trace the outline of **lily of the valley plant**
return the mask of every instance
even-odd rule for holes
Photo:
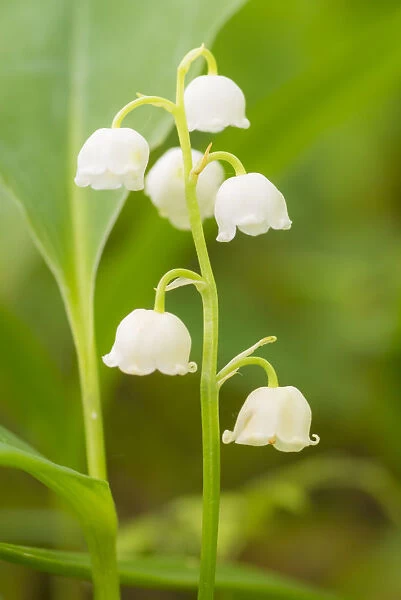
[[[261,173],[247,173],[237,156],[224,151],[210,152],[210,145],[205,153],[192,149],[189,132],[195,130],[214,133],[230,126],[246,129],[251,125],[245,115],[245,98],[240,88],[229,78],[217,74],[216,62],[210,51],[202,46],[189,52],[178,66],[176,98],[174,102],[158,96],[140,96],[121,109],[114,119],[111,128],[98,129],[85,143],[78,156],[78,167],[75,181],[78,186],[91,186],[98,191],[123,187],[133,191],[143,189],[162,216],[178,229],[191,230],[199,264],[199,273],[183,268],[175,268],[164,275],[157,286],[154,309],[136,308],[118,324],[114,345],[103,361],[109,367],[118,367],[122,372],[132,375],[146,375],[158,370],[167,375],[184,375],[196,370],[196,364],[190,361],[191,337],[186,325],[176,316],[165,310],[165,292],[187,284],[194,284],[203,301],[204,331],[200,389],[203,449],[203,516],[199,600],[213,599],[219,517],[220,467],[219,391],[225,381],[246,365],[258,365],[266,371],[268,385],[254,390],[245,401],[232,431],[223,431],[222,442],[257,446],[270,445],[283,452],[297,452],[318,442],[317,436],[310,437],[311,410],[307,401],[300,391],[292,386],[280,387],[272,365],[253,353],[263,345],[276,340],[273,336],[264,338],[234,358],[221,371],[217,369],[218,345],[218,295],[206,244],[202,221],[214,215],[218,228],[217,241],[230,242],[238,230],[250,236],[265,234],[270,229],[288,230],[291,226],[283,194]],[[149,157],[149,145],[139,132],[121,126],[124,118],[133,110],[147,104],[165,109],[175,120],[180,146],[167,151],[145,175]],[[194,78],[185,89],[185,77],[193,61],[202,56],[207,60],[208,74]],[[234,175],[225,180],[221,161],[233,167]]]

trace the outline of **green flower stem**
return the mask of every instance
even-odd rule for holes
[[[133,110],[141,106],[146,105],[150,105],[163,108],[172,114],[175,110],[175,104],[169,100],[165,98],[158,96],[150,96],[140,95],[140,97],[124,106],[115,116],[112,122],[112,128],[116,128],[120,127],[123,119]]]
[[[76,348],[81,386],[88,469],[90,476],[95,479],[106,480],[107,475],[102,412],[98,374],[98,357],[96,349],[94,323],[94,284],[95,274],[84,242],[84,236],[88,234],[87,225],[82,199],[82,190],[72,183],[75,164],[71,160],[70,167],[70,207],[73,231],[71,265],[71,285],[60,284]],[[97,519],[90,508],[82,523],[91,559],[94,589],[94,599],[99,600],[120,600],[120,595],[116,553],[117,516],[111,495],[108,490],[106,502],[100,500],[109,526]],[[69,153],[72,158],[80,145],[83,130],[82,91],[82,71],[79,67],[80,58],[75,51],[81,47],[80,38],[78,43],[72,43],[72,76],[69,139]],[[86,499],[80,495],[74,499],[79,508],[86,504]],[[79,39],[83,32],[79,28]]]
[[[180,63],[178,67],[178,76],[184,78],[189,69],[191,65],[196,59],[200,57],[204,57],[207,63],[208,67],[208,75],[216,75],[218,71],[217,68],[217,64],[213,54],[202,44],[201,46],[190,51],[186,54]]]
[[[177,278],[185,278],[193,281],[194,284],[203,282],[202,277],[197,273],[187,269],[183,269],[177,268],[169,271],[161,278],[157,287],[156,292],[154,310],[160,312],[164,312],[165,308],[165,296],[166,288],[170,282]]]
[[[106,480],[107,476],[102,413],[97,365],[97,355],[94,334],[94,325],[92,304],[91,299],[85,307],[71,301],[69,316],[76,347],[82,394],[88,472],[90,476],[99,479]],[[114,532],[111,538],[109,532],[105,539],[99,545],[99,539],[95,538],[89,528],[85,535],[91,557],[91,566],[95,600],[120,600],[119,579],[116,555],[116,540],[117,518],[114,506],[110,497],[110,502],[103,508],[107,514],[106,518],[112,522],[109,529]],[[92,299],[92,296],[89,292],[87,298]]]
[[[250,347],[243,351],[239,354],[234,357],[225,366],[218,375],[218,379],[221,372],[225,371],[229,371],[229,369],[234,362],[238,362],[241,359],[251,355],[259,348],[267,344],[275,343],[277,340],[277,336],[268,336],[261,339]]]
[[[239,158],[233,154],[228,152],[222,151],[218,151],[208,154],[204,167],[208,164],[213,161],[224,161],[230,164],[234,168],[236,176],[242,175],[246,174],[246,170]]]
[[[116,552],[115,536],[112,546],[107,541],[100,549],[95,539],[93,544],[88,539],[88,546],[91,556],[91,566],[94,591],[94,600],[120,600],[120,592],[119,577]]]
[[[67,309],[77,353],[82,396],[86,446],[86,451],[89,475],[95,479],[106,480],[107,476],[102,413],[97,364],[98,359],[97,355],[94,332],[93,285],[82,285],[81,289],[69,298]],[[109,491],[101,500],[102,519],[96,511],[89,511],[81,520],[91,558],[91,566],[95,600],[120,600],[119,579],[116,561],[116,546],[117,516],[111,495]],[[78,498],[77,501],[83,505],[79,508],[85,509],[86,498]]]
[[[189,52],[180,63],[177,73],[177,83],[176,104],[160,96],[142,96],[123,107],[114,118],[112,124],[113,128],[120,127],[122,120],[135,108],[147,104],[161,107],[174,115],[183,156],[186,198],[192,234],[204,285],[202,291],[204,322],[204,337],[201,382],[202,437],[203,449],[203,511],[201,561],[198,600],[213,600],[217,551],[220,493],[220,439],[218,401],[219,391],[216,378],[218,338],[218,294],[208,253],[196,193],[197,175],[192,173],[192,158],[191,145],[184,105],[184,94],[185,76],[194,60],[202,56],[207,60],[209,75],[217,74],[217,65],[213,54],[203,46]],[[164,293],[160,290],[155,306],[155,310],[164,309]]]
[[[204,49],[191,53],[182,61],[177,73],[177,90],[175,120],[183,156],[186,198],[192,233],[202,276],[205,284],[202,290],[204,331],[202,368],[200,389],[201,394],[203,460],[203,509],[201,558],[198,600],[212,600],[214,593],[215,571],[216,567],[220,493],[220,441],[217,378],[216,380],[218,337],[218,295],[206,245],[196,193],[197,178],[191,174],[193,166],[190,139],[184,105],[184,85],[185,75],[192,60],[205,53]]]
[[[268,361],[263,358],[251,356],[249,357],[244,357],[237,360],[233,360],[217,374],[217,379],[220,386],[228,379],[232,376],[236,374],[241,367],[251,365],[256,365],[262,367],[267,374],[269,387],[278,387],[279,385],[277,375],[274,368]]]
[[[85,293],[78,295],[78,301],[76,294],[70,296],[67,310],[76,346],[81,380],[88,462],[88,469],[93,479],[89,483],[86,476],[67,468],[52,463],[28,447],[26,449],[12,436],[11,441],[1,432],[3,450],[0,454],[0,463],[27,472],[64,499],[79,518],[91,558],[91,567],[95,600],[120,600],[116,552],[117,518],[114,503],[106,479],[106,471],[100,398],[97,376],[97,355],[95,347],[93,329],[93,298],[89,286],[82,288]],[[7,452],[3,453],[6,445]]]
[[[91,316],[82,324],[74,310],[70,315],[77,352],[82,394],[86,443],[86,448],[89,476],[99,479],[106,480],[107,476],[102,413],[97,366],[97,353],[94,339],[93,320],[93,311],[88,309]],[[95,600],[120,600],[120,591],[116,552],[117,517],[113,501],[110,494],[109,502],[104,507],[105,517],[110,523],[103,540],[99,543],[99,538],[94,536],[89,527],[85,535],[91,557],[91,566]],[[83,327],[87,327],[85,335]]]
[[[94,323],[93,310],[89,304],[85,307],[81,307],[71,299],[69,313],[70,321],[77,353],[84,419],[88,472],[91,477],[107,480],[107,474],[101,401],[98,375],[97,356],[94,333]],[[92,297],[89,292],[88,298]]]

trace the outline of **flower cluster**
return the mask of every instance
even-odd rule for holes
[[[149,157],[149,145],[142,135],[130,128],[101,128],[94,132],[84,144],[78,156],[78,165],[75,183],[81,187],[89,186],[97,190],[106,190],[124,187],[131,191],[144,189],[162,217],[167,218],[177,229],[190,229],[189,217],[185,199],[183,158],[180,148],[169,149],[155,164],[144,179]],[[287,229],[291,226],[284,197],[270,181],[261,174],[251,173],[232,177],[223,183],[224,172],[219,162],[207,165],[199,175],[197,185],[197,193],[200,215],[203,220],[214,215],[219,228],[217,241],[226,242],[233,239],[237,228],[244,233],[253,236],[267,232],[269,228],[278,229]],[[231,79],[218,75],[204,75],[195,78],[185,89],[184,101],[189,131],[196,130],[213,133],[218,132],[229,126],[248,128],[250,124],[245,115],[245,100],[243,92]],[[198,151],[192,150],[194,165],[204,156]]]
[[[120,128],[120,115],[125,116],[131,108],[147,102],[164,107],[175,116],[178,129],[177,111],[184,115],[186,132],[196,130],[213,133],[222,131],[227,125],[245,129],[251,125],[245,114],[245,98],[243,92],[231,79],[215,74],[213,67],[208,75],[196,77],[185,89],[176,104],[160,97],[142,97],[123,108],[113,122],[113,127],[96,130],[84,144],[78,156],[78,165],[75,183],[82,187],[89,186],[97,190],[109,190],[123,187],[132,191],[144,189],[161,216],[167,218],[177,229],[190,230],[193,225],[188,206],[188,185],[194,185],[198,214],[194,216],[201,221],[214,215],[218,226],[218,242],[229,242],[235,237],[237,229],[250,236],[264,235],[269,229],[288,230],[291,226],[284,195],[261,173],[247,173],[237,158],[225,152],[204,153],[191,149],[185,155],[180,147],[170,149],[157,160],[145,178],[149,155],[149,144],[141,134],[129,128]],[[202,294],[202,285],[206,285],[201,275],[182,269],[175,269],[173,278],[168,272],[159,283],[154,310],[136,309],[123,319],[117,329],[115,341],[110,353],[102,358],[107,367],[117,367],[126,374],[147,375],[157,370],[166,375],[182,375],[196,371],[196,363],[190,362],[191,338],[188,329],[178,317],[164,310],[164,295],[166,291],[192,282]],[[273,370],[273,382],[269,381],[269,386],[256,389],[249,395],[240,411],[233,431],[226,430],[223,435],[223,444],[232,442],[254,446],[271,445],[282,452],[298,452],[307,446],[317,444],[320,439],[315,435],[310,438],[311,410],[307,401],[299,390],[293,387],[279,387]],[[232,360],[221,372],[220,385],[249,360],[265,362],[272,370],[270,363],[259,358],[246,359],[261,343]],[[220,160],[225,160],[233,166],[236,174],[226,180]],[[202,47],[186,55],[197,57],[204,51]],[[187,167],[190,155],[192,171]]]

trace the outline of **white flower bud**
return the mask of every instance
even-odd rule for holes
[[[150,198],[152,202],[158,209],[161,216],[167,218],[177,229],[190,230],[189,216],[186,203],[183,160],[181,148],[171,148],[151,167],[145,181],[145,192]],[[207,165],[198,178],[196,190],[200,212],[202,219],[213,216],[216,194],[224,178],[224,171],[220,163],[214,161]],[[192,150],[192,157],[194,166],[201,160],[203,154],[196,150]]]
[[[188,330],[182,321],[176,316],[170,313],[143,309],[136,309],[123,319],[117,329],[115,342],[110,353],[103,357],[103,362],[109,367],[117,367],[125,373],[136,375],[147,375],[157,370],[168,375],[183,375],[196,370],[196,364],[188,362],[191,348],[191,338]]]
[[[235,237],[236,227],[245,234],[256,236],[267,232],[270,227],[274,229],[289,229],[291,225],[284,197],[274,185],[264,176],[258,173],[250,173],[228,178],[221,186],[217,193],[215,205],[215,216],[219,229],[217,240],[223,242],[229,242]]]
[[[97,130],[87,139],[78,155],[78,163],[75,183],[80,187],[90,186],[96,190],[116,189],[124,186],[129,190],[136,191],[144,188],[144,174],[149,158],[149,146],[145,138],[133,129],[127,128],[103,128]]]
[[[262,387],[255,390],[249,395],[239,413],[233,432],[226,430],[223,434],[222,441],[226,444],[233,442],[240,444],[255,446],[272,445],[278,450],[285,452],[297,452],[310,445],[316,445],[319,441],[319,437],[314,434],[310,440],[311,410],[309,404],[300,391],[291,385],[286,387]]]
[[[192,80],[185,90],[184,101],[189,131],[197,130],[206,132],[215,133],[222,131],[226,126],[233,126],[246,129],[251,125],[245,114],[245,98],[243,92],[235,82],[225,76],[213,75],[203,75]]]

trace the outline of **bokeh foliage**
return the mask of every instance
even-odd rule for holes
[[[401,51],[398,40],[401,12],[397,0],[344,2],[251,0],[222,28],[213,46],[221,72],[235,79],[247,94],[249,131],[227,130],[214,138],[214,148],[236,152],[249,170],[263,171],[285,193],[293,226],[290,232],[274,232],[252,239],[239,235],[232,244],[215,244],[215,223],[206,224],[220,292],[221,316],[221,364],[264,335],[276,334],[279,342],[263,351],[276,366],[281,383],[299,386],[310,401],[314,413],[313,430],[321,436],[321,445],[298,456],[284,455],[265,448],[223,447],[223,502],[222,553],[345,592],[360,600],[397,599],[401,592],[398,564],[401,552],[398,480],[401,476],[400,349],[400,218],[399,199],[400,123],[399,118]],[[126,550],[141,552],[197,553],[201,467],[198,376],[132,378],[101,368],[111,480],[122,522],[141,516],[120,539]],[[58,290],[27,234],[24,224],[9,197],[2,195],[0,207],[1,328],[1,420],[55,460],[82,468],[82,441],[75,356]],[[130,196],[111,236],[99,271],[96,298],[97,337],[100,353],[108,352],[117,322],[134,307],[152,305],[153,288],[164,271],[175,266],[196,266],[190,237],[159,219],[149,201],[140,193]],[[1,471],[2,510],[26,509],[26,519],[7,527],[7,541],[34,543],[40,517],[44,531],[58,514],[42,489],[22,476]],[[14,600],[45,597],[48,579],[8,566],[0,569],[0,593]],[[251,369],[227,383],[221,397],[222,427],[230,427],[247,392],[263,382],[263,375]],[[199,361],[201,325],[199,300],[190,288],[170,294],[167,305],[184,319],[194,336],[194,358]],[[149,37],[157,26],[165,37],[156,42],[162,46],[175,40],[161,12],[148,22],[145,9],[137,15]],[[94,95],[111,114],[122,99],[113,97],[113,85],[97,80]],[[187,48],[183,42],[170,59],[162,81],[173,81],[175,64]],[[70,523],[66,550],[81,546]],[[38,153],[44,171],[51,170],[38,139]],[[205,149],[211,137],[195,135],[196,147]],[[177,142],[173,133],[153,157]],[[151,131],[153,117],[145,113],[143,131]],[[143,598],[182,597],[156,591]],[[137,83],[130,80],[123,95],[136,92]],[[96,15],[107,32],[106,9]],[[159,93],[150,80],[140,91]],[[119,37],[110,31],[107,43],[118,45]],[[50,510],[28,516],[47,503]],[[136,69],[126,62],[127,78]],[[37,140],[30,129],[25,143]],[[0,521],[12,523],[9,512]],[[35,132],[46,126],[35,122]],[[48,545],[55,544],[49,532]]]

